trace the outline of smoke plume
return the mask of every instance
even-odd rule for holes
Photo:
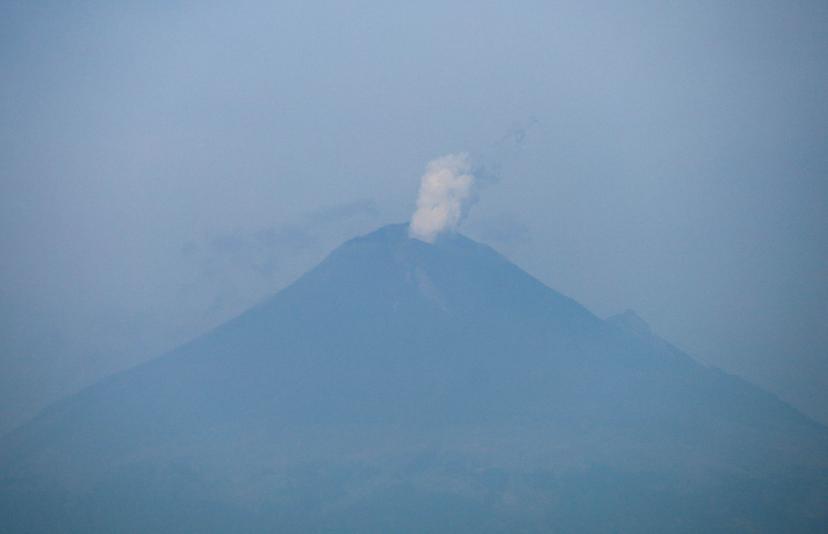
[[[410,236],[432,244],[438,235],[447,231],[453,231],[462,220],[473,197],[474,177],[471,173],[471,164],[467,153],[451,154],[435,159],[428,163],[425,174],[422,176],[417,203],[417,208],[412,217],[409,228]]]

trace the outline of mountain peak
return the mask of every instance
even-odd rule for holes
[[[366,234],[354,238],[346,242],[345,246],[351,243],[379,243],[391,246],[411,246],[412,241],[418,247],[453,248],[462,247],[471,248],[491,249],[487,246],[472,240],[457,232],[445,232],[437,236],[434,242],[430,243],[410,236],[409,229],[409,223],[394,223],[386,225]]]
[[[564,322],[599,322],[594,316],[580,305],[549,288],[491,248],[455,232],[441,234],[432,244],[408,236],[408,224],[391,224],[350,240],[335,250],[315,269],[300,279],[296,285],[328,295],[330,300],[364,309],[375,304],[379,310],[392,307],[399,312],[408,309],[436,306],[442,312],[449,311],[465,319],[487,315],[507,320],[505,316],[533,318],[555,315]]]
[[[399,242],[411,239],[408,233],[409,223],[395,223],[383,226],[366,234],[353,238],[348,242],[371,241],[394,242]]]

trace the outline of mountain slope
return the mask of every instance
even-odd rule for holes
[[[100,383],[56,405],[6,439],[2,447],[1,511],[15,530],[52,528],[79,531],[331,530],[376,531],[539,531],[790,530],[817,531],[826,525],[828,432],[776,398],[737,378],[704,366],[628,321],[602,321],[575,302],[544,286],[489,248],[458,235],[444,237],[432,245],[408,238],[406,225],[395,225],[347,242],[297,282],[229,323],[158,359]]]

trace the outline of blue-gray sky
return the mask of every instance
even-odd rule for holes
[[[414,208],[420,177],[428,160],[460,150],[493,170],[461,231],[498,249],[538,278],[604,316],[633,307],[661,335],[702,360],[765,386],[815,417],[828,420],[828,4],[822,2],[482,2],[320,2],[5,2],[0,5],[0,345],[0,431],[23,419],[47,402],[95,379],[153,356],[235,314],[290,282],[344,239],[386,223],[407,220]]]

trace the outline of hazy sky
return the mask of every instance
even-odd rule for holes
[[[604,316],[633,308],[660,334],[698,358],[762,384],[812,415],[828,420],[828,2],[821,2],[428,2],[6,2],[0,11],[0,431],[56,397],[109,373],[153,356],[233,315],[292,281],[345,238],[411,217],[424,165],[437,156],[464,151],[490,171],[462,231],[495,247],[539,279]]]

